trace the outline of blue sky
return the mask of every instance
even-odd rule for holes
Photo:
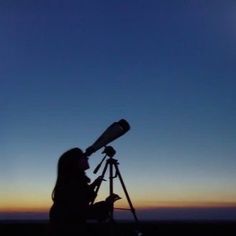
[[[84,150],[113,122],[123,118],[130,123],[131,129],[128,133],[113,142],[113,146],[116,150],[121,169],[134,202],[139,206],[179,205],[236,204],[235,182],[236,178],[235,141],[236,137],[235,80],[236,33],[235,22],[236,5],[234,1],[146,1],[56,1],[1,1],[0,6],[0,83],[0,127],[1,131],[0,140],[0,187],[3,194],[0,198],[0,209],[15,208],[49,207],[50,203],[50,194],[56,178],[56,163],[62,152],[77,145]],[[96,177],[91,173],[103,155],[99,151],[90,158],[91,169],[88,174],[92,179]]]

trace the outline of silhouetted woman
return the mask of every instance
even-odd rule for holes
[[[50,209],[49,216],[51,228],[55,234],[60,235],[64,234],[69,235],[81,233],[81,235],[85,235],[85,225],[89,212],[89,203],[96,197],[95,194],[94,189],[97,184],[99,184],[100,178],[98,178],[90,185],[90,180],[86,175],[85,170],[89,169],[88,159],[84,155],[81,149],[77,148],[73,148],[65,152],[59,159],[57,169],[57,178],[55,186],[53,190],[52,195],[53,204]]]

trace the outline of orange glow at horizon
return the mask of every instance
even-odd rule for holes
[[[153,192],[144,193],[146,191],[139,192],[132,189],[130,197],[133,204],[134,208],[141,209],[148,209],[166,207],[210,207],[236,207],[236,193],[229,194],[222,192],[218,192],[214,194],[205,194],[197,192],[173,192],[169,195],[168,192],[157,192],[154,188]],[[23,191],[3,191],[0,196],[0,212],[45,212],[49,210],[52,204],[51,195],[50,189],[41,193],[41,190],[28,189],[29,194],[27,194]],[[115,207],[120,208],[127,208],[128,202],[124,194],[121,190],[116,192],[123,198],[115,203]],[[105,199],[109,194],[106,190],[100,192],[95,201],[101,201]]]
[[[28,211],[37,212],[44,212],[48,210],[52,203],[51,199],[50,198],[41,196],[27,197],[24,196],[19,194],[18,196],[14,195],[15,196],[10,196],[3,198],[4,197],[0,197],[0,212],[24,212]]]
[[[234,202],[225,202],[207,201],[203,202],[203,201],[200,202],[190,201],[148,201],[142,200],[144,201],[138,201],[132,202],[135,209],[145,209],[166,208],[199,208],[203,208],[224,207],[236,207],[236,201]],[[50,208],[51,204],[51,202],[34,202],[32,201],[27,203],[13,202],[8,202],[8,204],[2,204],[2,201],[0,207],[0,212],[16,213],[25,212],[48,212]],[[127,203],[124,198],[119,204],[118,201],[115,205],[115,208],[129,208],[128,203]]]
[[[217,207],[236,207],[236,202],[225,202],[207,201],[198,201],[200,202],[192,201],[162,201],[155,203],[143,202],[139,202],[139,204],[137,204],[137,208],[143,209],[162,208],[162,207],[167,208],[188,208],[193,208],[197,207],[201,208],[206,207],[206,208]]]

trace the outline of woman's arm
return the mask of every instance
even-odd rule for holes
[[[102,179],[102,176],[98,176],[90,185],[90,187],[93,191],[97,185],[98,187],[104,179]]]

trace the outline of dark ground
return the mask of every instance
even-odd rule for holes
[[[151,222],[140,222],[140,228],[144,236],[156,235],[159,236],[177,235],[184,236],[208,236],[212,235],[227,236],[236,236],[236,220],[234,221],[207,221],[202,222],[198,221],[188,222],[179,221],[171,222],[167,221]],[[49,236],[49,227],[48,223],[44,221],[20,222],[14,222],[2,221],[0,224],[0,235],[3,236],[7,235],[44,236]],[[115,224],[112,228],[114,230],[113,235],[116,236],[125,236],[138,235],[135,232],[136,227],[134,223],[126,222],[120,222]],[[88,228],[90,233],[89,236],[97,235],[102,235],[106,236],[111,235],[109,229],[109,225],[105,224],[101,225],[101,224],[90,223]]]

